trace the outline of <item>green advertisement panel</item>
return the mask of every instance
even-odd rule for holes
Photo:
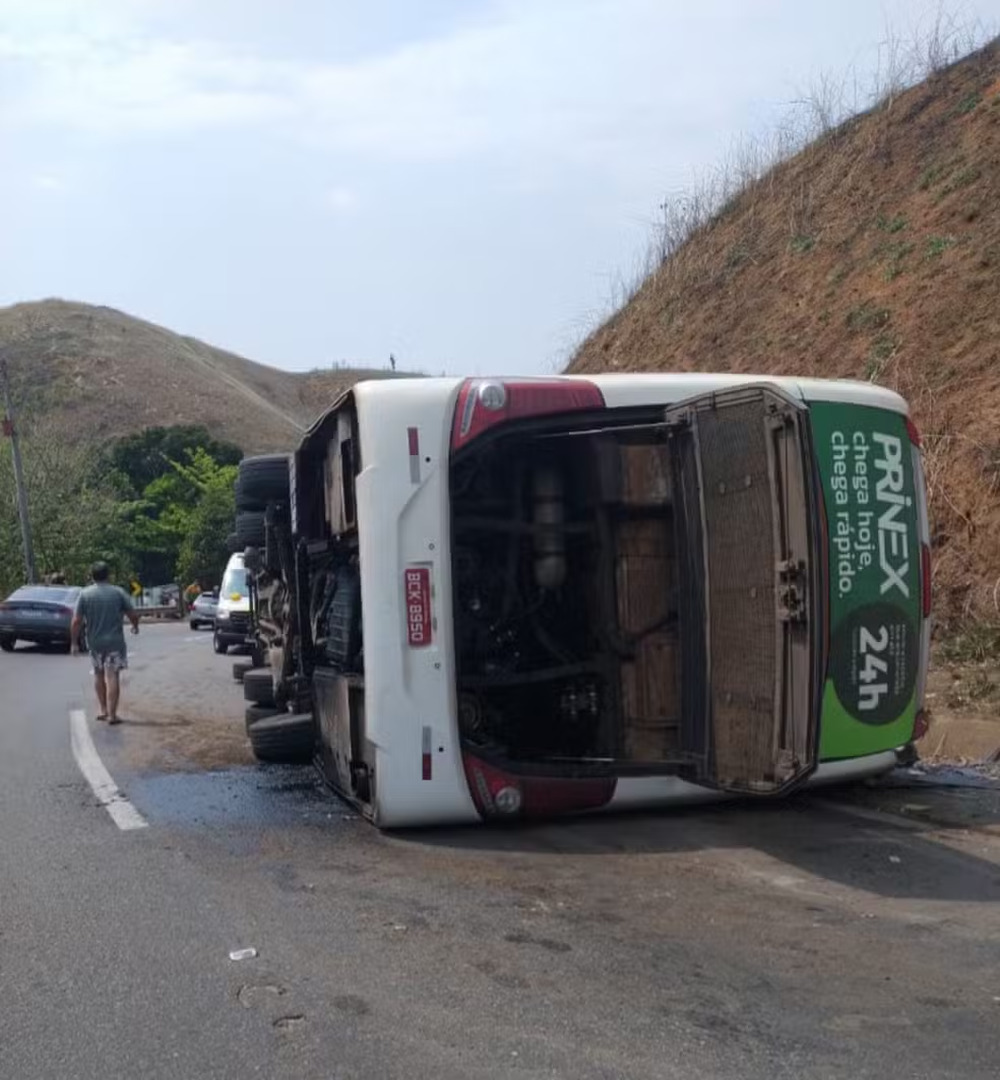
[[[821,716],[820,760],[841,759],[888,750],[908,741],[913,731],[921,629],[920,548],[913,452],[903,415],[890,411],[843,403],[815,403],[809,408],[828,521],[830,649]]]

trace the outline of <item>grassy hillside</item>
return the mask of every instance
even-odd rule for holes
[[[624,307],[585,341],[570,365],[570,371],[712,370],[862,378],[894,387],[909,398],[924,436],[933,518],[937,609],[944,617],[1000,619],[1000,48],[997,42],[835,129],[743,190],[667,255]]]
[[[288,449],[320,411],[360,377],[384,377],[387,372],[346,369],[303,374],[286,372],[263,365],[108,308],[56,300],[18,305],[0,310],[0,346],[8,356],[17,397],[22,407],[37,416],[45,416],[45,428],[93,443],[155,425],[202,424],[217,437],[232,441],[248,452]]]

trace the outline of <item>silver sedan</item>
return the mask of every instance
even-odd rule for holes
[[[203,626],[214,627],[218,604],[219,596],[217,591],[200,593],[192,604],[189,613],[189,625],[192,630],[196,630]]]

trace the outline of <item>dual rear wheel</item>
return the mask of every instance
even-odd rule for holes
[[[242,681],[246,703],[245,716],[246,729],[254,755],[260,762],[275,763],[303,763],[312,760],[315,747],[315,725],[312,713],[289,713],[277,705],[272,672],[266,667],[244,668],[238,674],[234,666],[234,676]]]
[[[312,713],[289,713],[277,703],[272,671],[268,668],[238,662],[233,669],[233,678],[243,684],[246,728],[252,750],[259,761],[271,763],[297,763],[311,761],[315,747],[315,725]],[[241,460],[235,488],[236,510],[235,531],[229,538],[231,548],[238,552],[250,547],[260,549],[268,558],[267,515],[269,507],[274,521],[287,520],[290,497],[290,459],[288,455],[261,455]]]

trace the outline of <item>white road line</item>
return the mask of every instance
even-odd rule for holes
[[[86,715],[83,710],[71,710],[70,715],[70,729],[72,750],[78,767],[92,789],[99,803],[105,807],[118,828],[124,831],[145,828],[149,824],[120,791],[100,758],[88,729]]]

